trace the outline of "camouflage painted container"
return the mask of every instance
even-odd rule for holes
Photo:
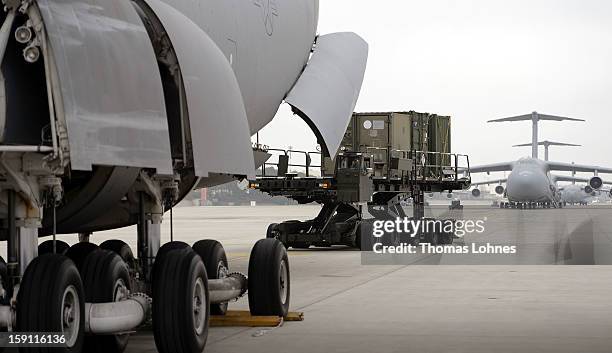
[[[429,120],[428,135],[428,151],[430,152],[451,153],[451,118],[448,116],[431,115]],[[438,156],[430,155],[428,164],[447,166],[451,165],[450,155],[440,155]]]
[[[346,150],[351,151],[367,152],[367,150],[388,149],[399,151],[408,151],[413,150],[426,151],[428,147],[429,114],[425,113],[409,112],[356,113],[355,113],[348,127],[341,146]]]
[[[397,177],[404,175],[406,171],[392,166],[407,165],[399,162],[403,159],[408,159],[410,151],[427,151],[428,146],[429,120],[430,114],[411,112],[392,112],[354,113],[341,145],[344,151],[361,152],[372,155],[374,177]]]

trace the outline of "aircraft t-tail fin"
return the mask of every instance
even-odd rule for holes
[[[565,143],[546,141],[542,141],[537,144],[540,146],[544,146],[545,148],[545,161],[549,161],[549,147],[552,146],[558,146],[577,147],[581,147],[581,145]],[[530,143],[524,144],[515,145],[512,147],[525,147],[532,146],[531,142]]]
[[[532,121],[533,126],[532,129],[532,158],[538,159],[538,125],[539,121],[543,120],[554,121],[583,121],[585,120],[558,116],[549,115],[545,114],[540,114],[534,111],[533,113],[525,115],[511,117],[493,120],[488,121],[489,123],[494,122],[504,122],[527,121]]]

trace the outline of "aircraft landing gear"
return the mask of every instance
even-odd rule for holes
[[[229,267],[227,257],[221,244],[215,240],[203,240],[194,244],[193,247],[194,251],[201,257],[204,263],[208,277],[210,280],[227,278],[229,274]],[[225,315],[228,308],[228,303],[212,304],[211,302],[210,307],[211,315]]]
[[[201,258],[189,247],[177,248],[175,243],[170,243],[166,249],[162,248],[153,268],[153,329],[156,346],[160,353],[168,353],[172,352],[181,353],[202,352],[205,346],[208,334],[208,327],[210,315],[209,304],[208,278]]]
[[[80,271],[85,291],[85,298],[88,303],[104,303],[119,302],[128,299],[132,288],[129,270],[126,264],[117,253],[107,250],[97,249],[88,255]],[[127,346],[129,338],[129,334],[119,334],[117,335],[98,335],[86,336],[84,351],[93,353],[123,352]]]
[[[269,315],[286,316],[288,312],[290,297],[290,275],[288,258],[286,250],[280,241],[272,239],[265,239],[257,242],[251,253],[249,264],[248,283],[249,289],[248,293],[250,310],[253,315]]]
[[[50,254],[54,253],[53,244],[53,240],[48,240],[41,243],[38,247],[38,255]],[[55,243],[55,253],[64,255],[63,254],[71,247],[65,242],[60,240],[56,240]]]
[[[121,353],[126,349],[130,333],[152,319],[156,346],[160,353],[201,353],[206,345],[210,314],[224,314],[230,301],[238,299],[249,292],[249,306],[253,315],[287,315],[290,301],[290,276],[287,252],[282,243],[275,239],[262,239],[253,248],[248,270],[249,278],[239,273],[230,273],[226,254],[221,244],[213,240],[204,240],[196,243],[193,248],[182,242],[172,242],[160,247],[161,212],[163,208],[148,195],[140,194],[141,205],[138,220],[138,258],[135,258],[129,246],[121,240],[106,241],[99,246],[89,242],[87,238],[71,247],[60,241],[42,243],[40,247],[41,255],[37,257],[37,219],[24,219],[25,200],[9,189],[8,194],[7,243],[8,265],[0,258],[0,293],[5,293],[0,299],[0,329],[12,332],[63,332],[68,346],[60,348],[20,348],[20,352],[45,351],[72,353]]]
[[[264,239],[257,242],[252,250],[249,262],[249,278],[237,273],[229,273],[226,256],[221,244],[213,240],[206,240],[196,243],[193,249],[184,243],[176,242],[166,244],[159,251],[153,269],[153,323],[155,342],[159,352],[195,353],[203,350],[207,339],[210,316],[214,310],[224,315],[228,301],[237,299],[246,293],[248,287],[250,314],[266,316],[270,315],[287,316],[290,300],[290,277],[288,257],[284,245],[276,239]],[[207,269],[210,269],[211,277],[207,277]]]
[[[82,282],[77,269],[73,262],[65,256],[54,254],[48,254],[36,258],[30,263],[22,279],[17,298],[18,304],[16,316],[17,320],[16,331],[21,332],[61,332],[65,333],[66,348],[56,348],[58,352],[82,352],[85,336],[85,294]]]

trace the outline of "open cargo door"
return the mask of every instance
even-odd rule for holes
[[[198,177],[219,178],[215,174],[237,175],[254,177],[255,173],[248,121],[240,88],[231,66],[220,49],[206,33],[187,17],[176,9],[164,2],[156,0],[145,0],[160,20],[177,53],[180,69],[184,80],[193,150],[195,173]]]
[[[368,44],[360,37],[353,33],[334,33],[318,37],[312,56],[304,71],[293,88],[284,100],[293,107],[293,111],[305,120],[317,136],[324,151],[331,157],[335,156],[343,138],[358,99],[366,68],[368,53]]]

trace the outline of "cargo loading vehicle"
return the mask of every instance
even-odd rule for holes
[[[278,153],[278,162],[265,163],[258,177],[250,182],[250,187],[272,195],[288,197],[301,204],[318,203],[322,205],[321,211],[314,219],[306,221],[291,220],[268,226],[267,237],[279,239],[286,246],[300,249],[312,246],[328,247],[334,245],[346,245],[368,250],[371,230],[373,220],[388,220],[407,217],[401,203],[412,202],[412,219],[424,219],[424,193],[469,189],[471,182],[468,156],[451,153],[450,117],[412,112],[354,113],[346,131],[338,154],[333,158],[324,152],[311,152],[272,150],[268,149],[268,153]],[[447,244],[453,241],[453,232],[438,232],[422,233],[404,240],[400,234],[390,235],[389,243],[397,243],[405,241],[416,243],[423,241],[436,244]],[[296,153],[305,155],[305,164],[290,164],[290,156]],[[303,177],[289,169],[302,168],[306,170]],[[321,161],[320,165],[312,165],[312,160],[318,157]],[[276,175],[268,175],[271,167],[276,169]],[[317,168],[321,173],[313,177]]]

